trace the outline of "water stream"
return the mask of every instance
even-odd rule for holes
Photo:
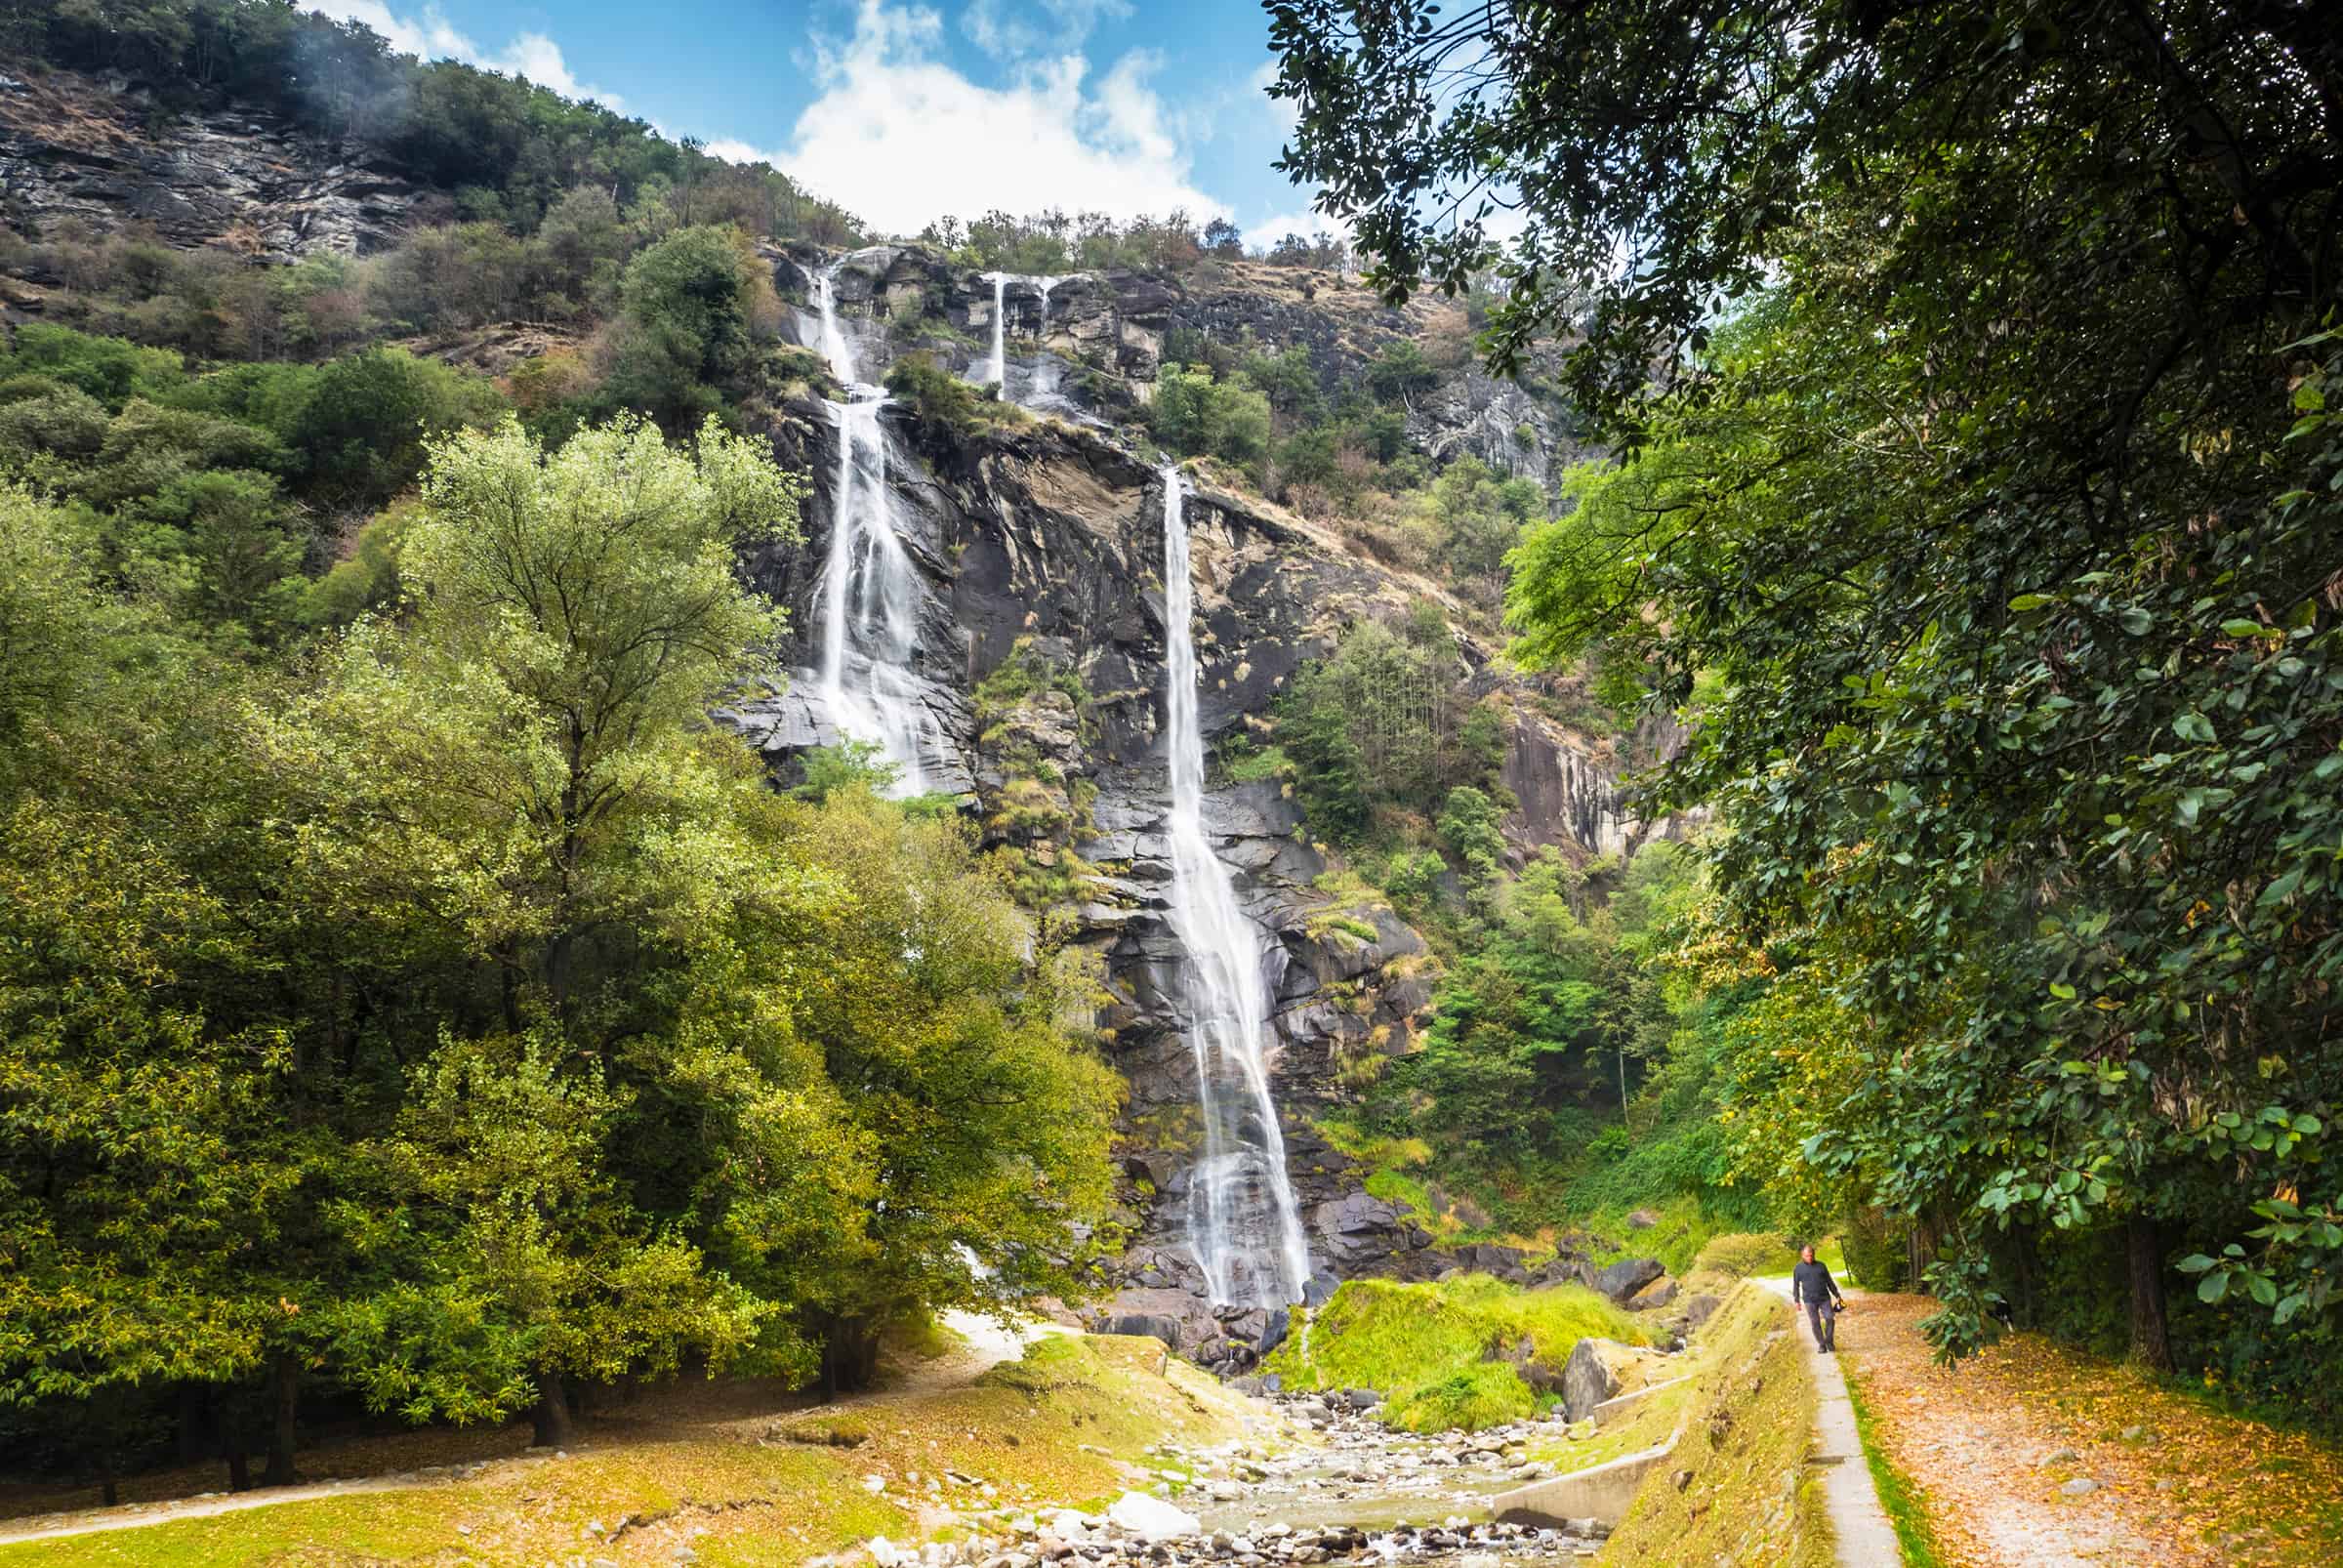
[[[1011,283],[1029,285],[1038,293],[1041,310],[1039,336],[1046,340],[1050,291],[1066,280],[1064,276],[1016,274],[994,270],[981,275],[994,286],[990,355],[983,368],[981,381],[998,389],[1001,398],[1043,411],[1059,409],[1064,401],[1058,395],[1059,366],[1046,351],[1030,367],[1023,395],[1012,396],[1008,385],[1008,366],[1006,353],[1007,290]]]
[[[1214,1304],[1259,1305],[1276,1311],[1300,1299],[1311,1268],[1286,1163],[1285,1144],[1267,1076],[1265,1033],[1269,1011],[1262,933],[1239,907],[1230,874],[1214,851],[1203,819],[1205,769],[1192,619],[1194,609],[1183,478],[1174,465],[1164,472],[1164,563],[1167,627],[1168,736],[1171,805],[1167,826],[1172,861],[1169,920],[1186,954],[1184,1029],[1196,1065],[1203,1145],[1189,1180],[1190,1244]]]
[[[842,262],[824,270],[813,283],[821,351],[846,392],[846,400],[825,404],[839,435],[832,493],[832,517],[821,602],[822,654],[815,689],[828,721],[841,734],[877,745],[898,771],[894,794],[920,794],[930,786],[924,760],[940,741],[939,725],[920,696],[914,673],[922,586],[904,544],[888,475],[888,437],[881,417],[887,400],[879,389],[860,382],[853,346],[843,329],[836,309],[836,275]]]

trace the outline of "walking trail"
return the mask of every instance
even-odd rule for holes
[[[1817,1394],[1814,1440],[1808,1463],[1823,1467],[1827,1506],[1836,1544],[1836,1560],[1841,1568],[1891,1568],[1904,1562],[1899,1542],[1878,1497],[1862,1446],[1843,1376],[1836,1355],[1824,1355],[1814,1342],[1801,1311],[1793,1331],[1802,1348]],[[1774,1277],[1759,1281],[1787,1300],[1790,1295],[1789,1278]],[[1861,1300],[1860,1291],[1849,1297]]]
[[[2332,1446],[2220,1411],[2135,1369],[2063,1348],[2035,1334],[2011,1335],[1955,1370],[1937,1366],[1917,1325],[1938,1303],[1913,1295],[1865,1297],[1838,1328],[1839,1346],[1873,1425],[1874,1442],[1923,1502],[1948,1568],[2074,1568],[2077,1565],[2306,1565],[2343,1562],[2343,1465]]]
[[[368,1493],[399,1491],[446,1484],[450,1477],[441,1473],[419,1475],[411,1471],[337,1479],[232,1494],[213,1494],[0,1520],[0,1546],[133,1529],[173,1521]],[[909,1367],[884,1390],[840,1401],[842,1405],[932,1392],[968,1383],[999,1362],[1018,1358],[1033,1340],[1063,1331],[1050,1322],[1022,1322],[1007,1326],[971,1313],[949,1311],[940,1316],[959,1341],[946,1354]]]

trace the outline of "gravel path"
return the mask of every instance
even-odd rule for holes
[[[2034,1361],[2032,1337],[2018,1337],[1955,1371],[1936,1366],[1917,1326],[1936,1304],[1918,1296],[1868,1297],[1839,1323],[1837,1338],[1884,1447],[1901,1472],[1925,1494],[1947,1562],[1983,1568],[2043,1568],[2117,1564],[2197,1565],[2236,1560],[2200,1546],[2186,1525],[2176,1484],[2156,1474],[2154,1440],[2127,1443],[2062,1398]]]

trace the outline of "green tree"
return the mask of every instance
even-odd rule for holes
[[[681,228],[644,249],[627,268],[621,291],[622,320],[613,342],[603,395],[610,406],[646,412],[674,431],[723,408],[725,393],[741,392],[758,360],[760,344],[771,335],[778,308],[769,277],[743,234],[727,226]]]
[[[2168,1367],[2164,1281],[2182,1252],[2207,1301],[2247,1291],[2275,1327],[2329,1307],[2343,1215],[2325,1153],[2343,1076],[2326,1022],[2338,892],[2314,846],[2333,833],[2335,622],[2317,541],[2334,532],[2333,341],[2316,336],[2339,298],[2322,195],[2343,184],[2330,109],[2343,62],[2308,9],[2224,4],[1959,6],[1918,14],[1773,6],[1714,28],[1672,0],[1433,18],[1426,7],[1278,2],[1272,23],[1302,121],[1292,164],[1357,221],[1387,293],[1462,284],[1493,259],[1482,192],[1500,186],[1527,218],[1488,337],[1499,366],[1558,327],[1583,335],[1566,380],[1604,436],[1649,450],[1517,556],[1515,614],[1533,650],[1562,655],[1595,635],[1646,669],[1658,708],[1681,708],[1703,677],[1716,691],[1663,801],[1713,803],[1731,825],[1714,863],[1727,927],[1751,945],[1780,944],[1863,1019],[1844,1099],[1818,1107],[1800,1155],[1874,1190],[1942,1240],[1940,1343],[1957,1352],[1985,1333],[1982,1249],[2000,1229],[2122,1232],[2135,1353]],[[1462,93],[1430,65],[1475,28],[1478,81]]]
[[[1168,363],[1161,369],[1149,414],[1150,427],[1166,445],[1180,455],[1211,455],[1246,469],[1257,464],[1267,451],[1271,433],[1270,403],[1265,396],[1239,378],[1215,381],[1208,371]]]

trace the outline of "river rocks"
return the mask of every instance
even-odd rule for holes
[[[1613,1364],[1628,1355],[1628,1347],[1612,1341],[1591,1337],[1579,1341],[1565,1364],[1562,1376],[1564,1410],[1568,1420],[1575,1423],[1591,1415],[1596,1406],[1618,1394],[1621,1384]]]

